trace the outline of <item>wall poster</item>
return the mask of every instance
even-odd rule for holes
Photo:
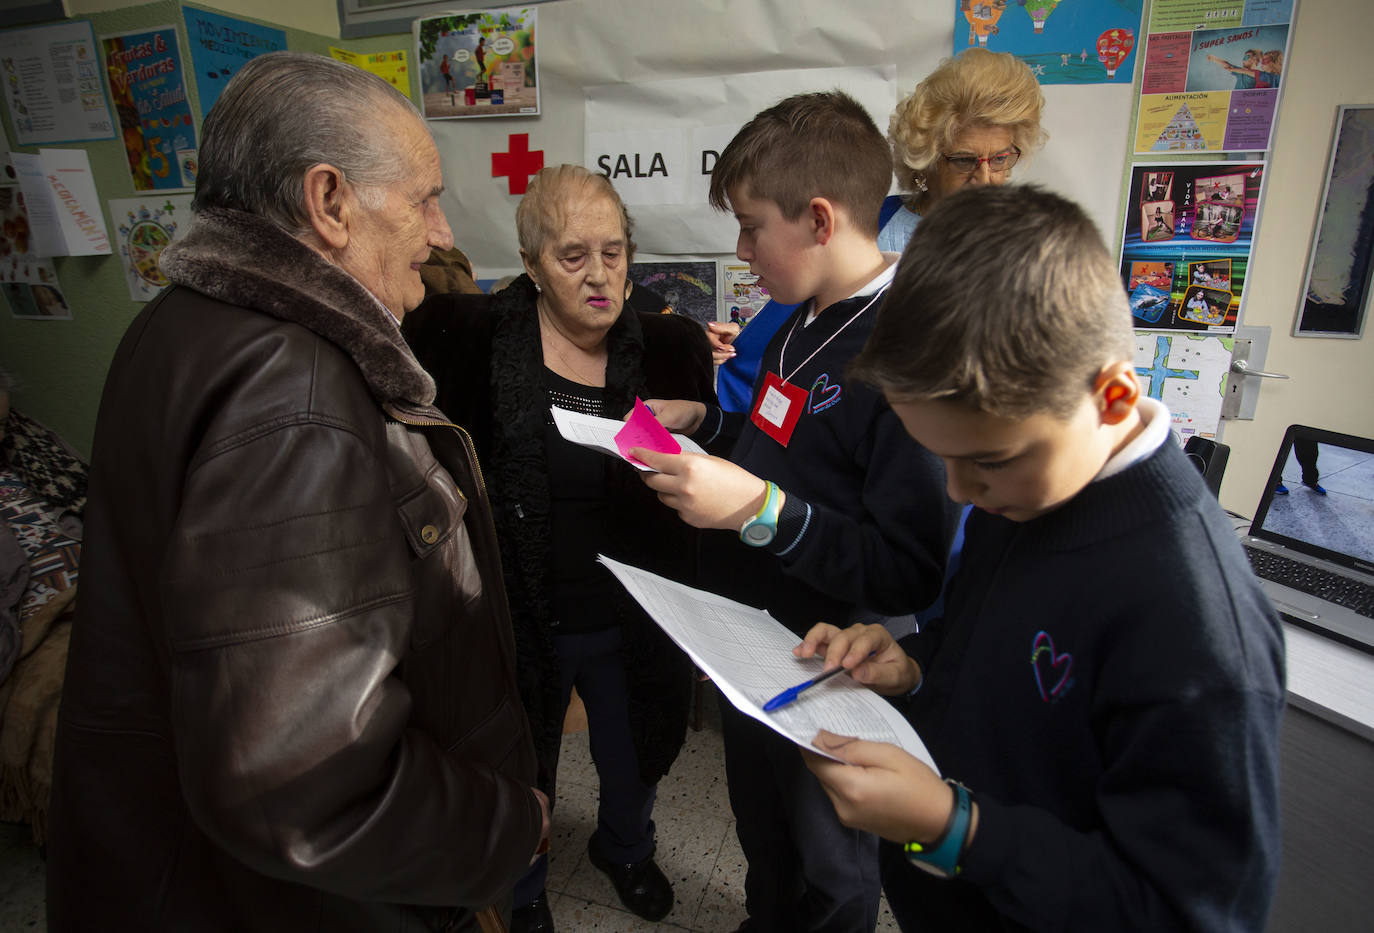
[[[15,144],[27,146],[114,138],[115,128],[104,89],[98,52],[90,21],[68,22],[64,24],[0,31],[0,76],[15,133]]]
[[[414,26],[422,98],[421,109],[427,119],[491,116],[539,115],[540,111],[536,50],[536,9],[495,9],[452,14],[416,20]]]
[[[1150,14],[1134,148],[1137,154],[1168,152],[1261,152],[1269,148],[1288,53],[1293,0],[1154,0]]]
[[[1010,52],[1027,64],[1041,84],[1132,83],[1137,57],[1135,52],[1141,28],[1142,0],[1116,0],[1112,3],[1038,0],[956,0],[953,54],[975,46],[998,52]]]
[[[1153,330],[1229,332],[1235,328],[1244,293],[1265,166],[1264,162],[1135,163],[1124,221],[1120,266],[1136,328]]]
[[[175,26],[170,25],[146,30],[101,37],[105,69],[121,132],[135,191],[188,189],[194,187],[197,164],[197,135],[187,95],[183,65]]]

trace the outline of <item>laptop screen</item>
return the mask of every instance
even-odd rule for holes
[[[1292,425],[1287,429],[1251,525],[1250,535],[1353,569],[1374,574],[1374,440],[1301,425]]]

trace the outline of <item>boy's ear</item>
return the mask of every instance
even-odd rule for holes
[[[808,205],[807,216],[814,237],[818,245],[825,245],[835,233],[836,215],[835,205],[826,198],[818,197],[811,199]]]
[[[1132,361],[1120,360],[1102,366],[1095,381],[1094,400],[1101,422],[1108,425],[1120,424],[1134,411],[1141,397],[1141,388]]]
[[[344,203],[344,186],[342,172],[334,166],[320,162],[307,170],[304,179],[304,200],[308,222],[313,232],[326,247],[337,250],[346,247],[348,240],[348,211]]]

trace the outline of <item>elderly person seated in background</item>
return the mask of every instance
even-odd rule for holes
[[[1040,147],[1046,137],[1040,125],[1044,96],[1029,66],[1011,54],[972,47],[945,61],[898,104],[890,120],[888,133],[897,185],[905,194],[887,197],[880,213],[878,247],[885,252],[902,253],[922,215],[945,196],[967,185],[1005,185],[1019,159]],[[741,331],[737,324],[713,324],[710,328],[714,357],[720,365],[718,391],[721,407],[731,411],[745,411],[751,400],[759,361],[772,336],[794,307],[770,303]]]
[[[600,552],[684,581],[693,575],[696,533],[661,504],[628,464],[564,440],[551,420],[550,405],[619,420],[630,411],[637,397],[711,398],[711,356],[702,328],[688,317],[634,311],[625,304],[634,245],[627,210],[607,178],[572,164],[539,171],[517,209],[515,223],[526,273],[494,296],[434,295],[405,321],[404,334],[437,383],[439,408],[470,431],[481,456],[495,511],[516,635],[519,679],[539,758],[541,786],[552,800],[564,717],[574,685],[587,710],[591,749],[600,782],[598,825],[587,847],[592,863],[610,876],[624,905],[644,918],[660,920],[672,907],[672,887],[655,862],[653,807],[657,780],[667,772],[685,739],[693,667],[595,557]],[[553,930],[544,884],[546,865],[542,859],[517,888],[514,930]]]
[[[109,370],[94,437],[81,589],[58,728],[48,855],[48,915],[50,930],[472,930],[524,872],[547,841],[548,803],[533,786],[535,756],[515,683],[513,645],[488,504],[466,440],[432,404],[433,384],[400,337],[399,320],[424,298],[419,266],[453,240],[437,202],[443,184],[438,151],[415,107],[388,83],[353,66],[312,54],[279,51],[243,64],[204,121],[192,228],[160,258],[171,284],[132,321]]]

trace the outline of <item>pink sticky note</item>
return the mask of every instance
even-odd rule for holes
[[[624,427],[619,430],[615,436],[617,446],[622,455],[633,463],[642,464],[639,460],[629,455],[630,449],[637,447],[669,454],[681,454],[681,446],[662,425],[643,401],[636,397],[635,405]]]

